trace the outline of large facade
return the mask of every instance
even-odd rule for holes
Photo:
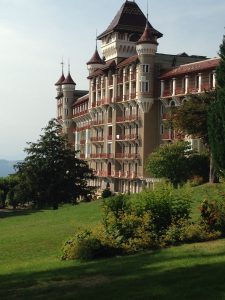
[[[158,40],[163,35],[153,27],[135,2],[126,0],[108,28],[97,38],[101,41],[102,59],[96,47],[93,57],[87,63],[89,74],[89,91],[76,90],[76,86],[70,74],[65,78],[63,74],[56,84],[57,94],[58,119],[61,123],[71,143],[79,152],[78,157],[87,160],[89,164],[96,172],[97,180],[93,183],[102,189],[110,185],[111,190],[118,192],[139,192],[144,186],[154,184],[155,179],[150,177],[145,171],[145,161],[149,154],[161,144],[178,138],[175,133],[170,130],[165,130],[163,124],[168,106],[181,105],[183,101],[188,99],[189,93],[200,93],[215,87],[215,69],[219,62],[219,58],[209,59],[203,56],[189,56],[185,53],[174,55],[163,54],[157,53]],[[199,141],[191,140],[193,146]]]

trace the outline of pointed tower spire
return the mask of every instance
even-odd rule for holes
[[[60,64],[62,65],[62,72],[61,76],[57,82],[56,81],[55,86],[59,86],[62,85],[63,81],[65,80],[64,71],[64,65],[63,58]]]
[[[88,66],[91,65],[100,65],[104,64],[104,62],[100,57],[98,50],[97,43],[97,28],[96,31],[96,40],[95,51],[93,55],[90,60],[86,63]]]
[[[76,84],[72,78],[70,72],[70,61],[68,58],[68,74],[66,78],[62,83],[62,85],[76,85]]]

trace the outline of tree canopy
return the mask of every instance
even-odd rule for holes
[[[216,98],[216,102],[211,105],[208,115],[208,125],[209,141],[211,149],[214,162],[216,168],[218,173],[225,177],[225,37],[224,35],[222,44],[220,46],[220,50],[219,55],[221,60],[219,65],[217,68],[216,73],[217,87],[216,89],[217,93]]]
[[[190,135],[196,138],[202,139],[203,143],[208,147],[208,132],[207,128],[208,118],[207,114],[211,103],[215,102],[216,96],[216,91],[205,91],[205,93],[199,94],[188,95],[188,101],[184,101],[182,105],[175,107],[171,108],[170,113],[170,117],[167,123],[167,126],[170,126],[180,133]]]
[[[174,143],[166,144],[160,147],[149,155],[146,165],[146,171],[151,175],[157,178],[165,178],[169,179],[174,186],[176,186],[185,182],[190,178],[195,175],[206,177],[208,173],[208,169],[207,156],[197,154],[191,150],[190,143],[182,141],[178,141],[180,142]],[[205,180],[205,178],[202,179]]]
[[[77,198],[81,196],[86,197],[93,192],[93,188],[88,185],[88,180],[95,178],[93,172],[85,161],[81,160],[76,157],[77,153],[68,143],[67,137],[62,134],[62,127],[58,123],[56,119],[52,119],[44,129],[44,133],[40,137],[38,141],[34,143],[28,143],[28,146],[25,150],[27,155],[24,161],[17,164],[16,168],[19,179],[19,184],[16,188],[17,197],[22,197],[28,201],[32,201],[36,207],[52,206],[56,209],[59,203],[71,202],[75,203]]]

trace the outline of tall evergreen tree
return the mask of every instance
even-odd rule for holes
[[[219,66],[217,67],[216,74],[217,85],[216,92],[217,90],[216,100],[210,107],[208,114],[208,131],[210,147],[211,148],[213,160],[218,173],[225,177],[225,35],[223,41],[220,47],[219,55],[221,59]]]
[[[34,204],[38,207],[53,206],[53,208],[57,209],[59,203],[71,202],[75,202],[78,197],[81,196],[87,197],[87,195],[92,193],[92,188],[88,184],[88,180],[94,178],[93,170],[88,167],[86,162],[77,158],[76,157],[77,152],[71,148],[71,147],[68,143],[66,136],[62,135],[62,129],[56,119],[52,119],[44,129],[44,133],[36,143],[28,143],[29,147],[25,149],[27,156],[23,162],[16,165],[18,170],[17,174],[20,178],[20,182],[16,189],[17,196],[23,197],[27,199],[27,201],[32,199]]]

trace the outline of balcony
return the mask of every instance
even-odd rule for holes
[[[121,116],[116,118],[116,122],[119,123],[126,122],[130,122],[139,120],[139,116],[137,115],[131,115],[127,116]]]
[[[136,92],[130,94],[130,99],[133,99],[131,100],[136,99]]]
[[[122,77],[118,77],[117,79],[117,83],[120,84],[124,83],[123,82],[123,78]]]
[[[136,172],[132,171],[131,172],[129,171],[113,171],[109,172],[101,170],[97,170],[95,173],[96,176],[101,177],[111,177],[127,179],[134,179],[138,177]]]
[[[93,159],[110,159],[114,158],[114,154],[110,153],[94,153],[96,154],[92,154],[89,156]]]
[[[129,80],[129,75],[125,75],[125,82],[128,82]]]
[[[85,145],[86,141],[87,140],[84,139],[80,140],[80,145]]]
[[[116,140],[118,141],[133,140],[138,140],[139,138],[140,137],[136,134],[130,134],[128,135],[116,135]]]
[[[116,153],[115,156],[116,159],[140,159],[140,155],[136,153]]]
[[[131,80],[133,80],[131,81],[136,80],[136,73],[131,75]]]
[[[104,120],[95,120],[91,122],[91,125],[94,126],[100,126],[104,124]]]
[[[88,110],[86,110],[73,114],[73,118],[82,116],[88,113]]]
[[[123,101],[123,97],[122,96],[118,96],[116,97],[115,98],[115,102],[122,102]]]
[[[184,88],[177,88],[175,91],[176,96],[177,95],[181,95],[185,94],[185,92]]]
[[[113,84],[113,79],[109,79],[108,83],[109,81],[109,86],[112,86]]]
[[[114,174],[115,177],[120,178],[134,179],[138,177],[136,172],[132,171],[131,172],[129,171],[115,171]]]
[[[78,132],[83,131],[90,128],[90,125],[86,125],[82,127],[80,127],[74,130]]]
[[[90,138],[91,142],[103,142],[104,140],[104,138],[102,137],[92,137]]]
[[[112,99],[110,98],[103,98],[97,101],[97,106],[108,105],[112,103]]]
[[[124,101],[128,101],[130,99],[129,94],[125,94],[123,97]]]

